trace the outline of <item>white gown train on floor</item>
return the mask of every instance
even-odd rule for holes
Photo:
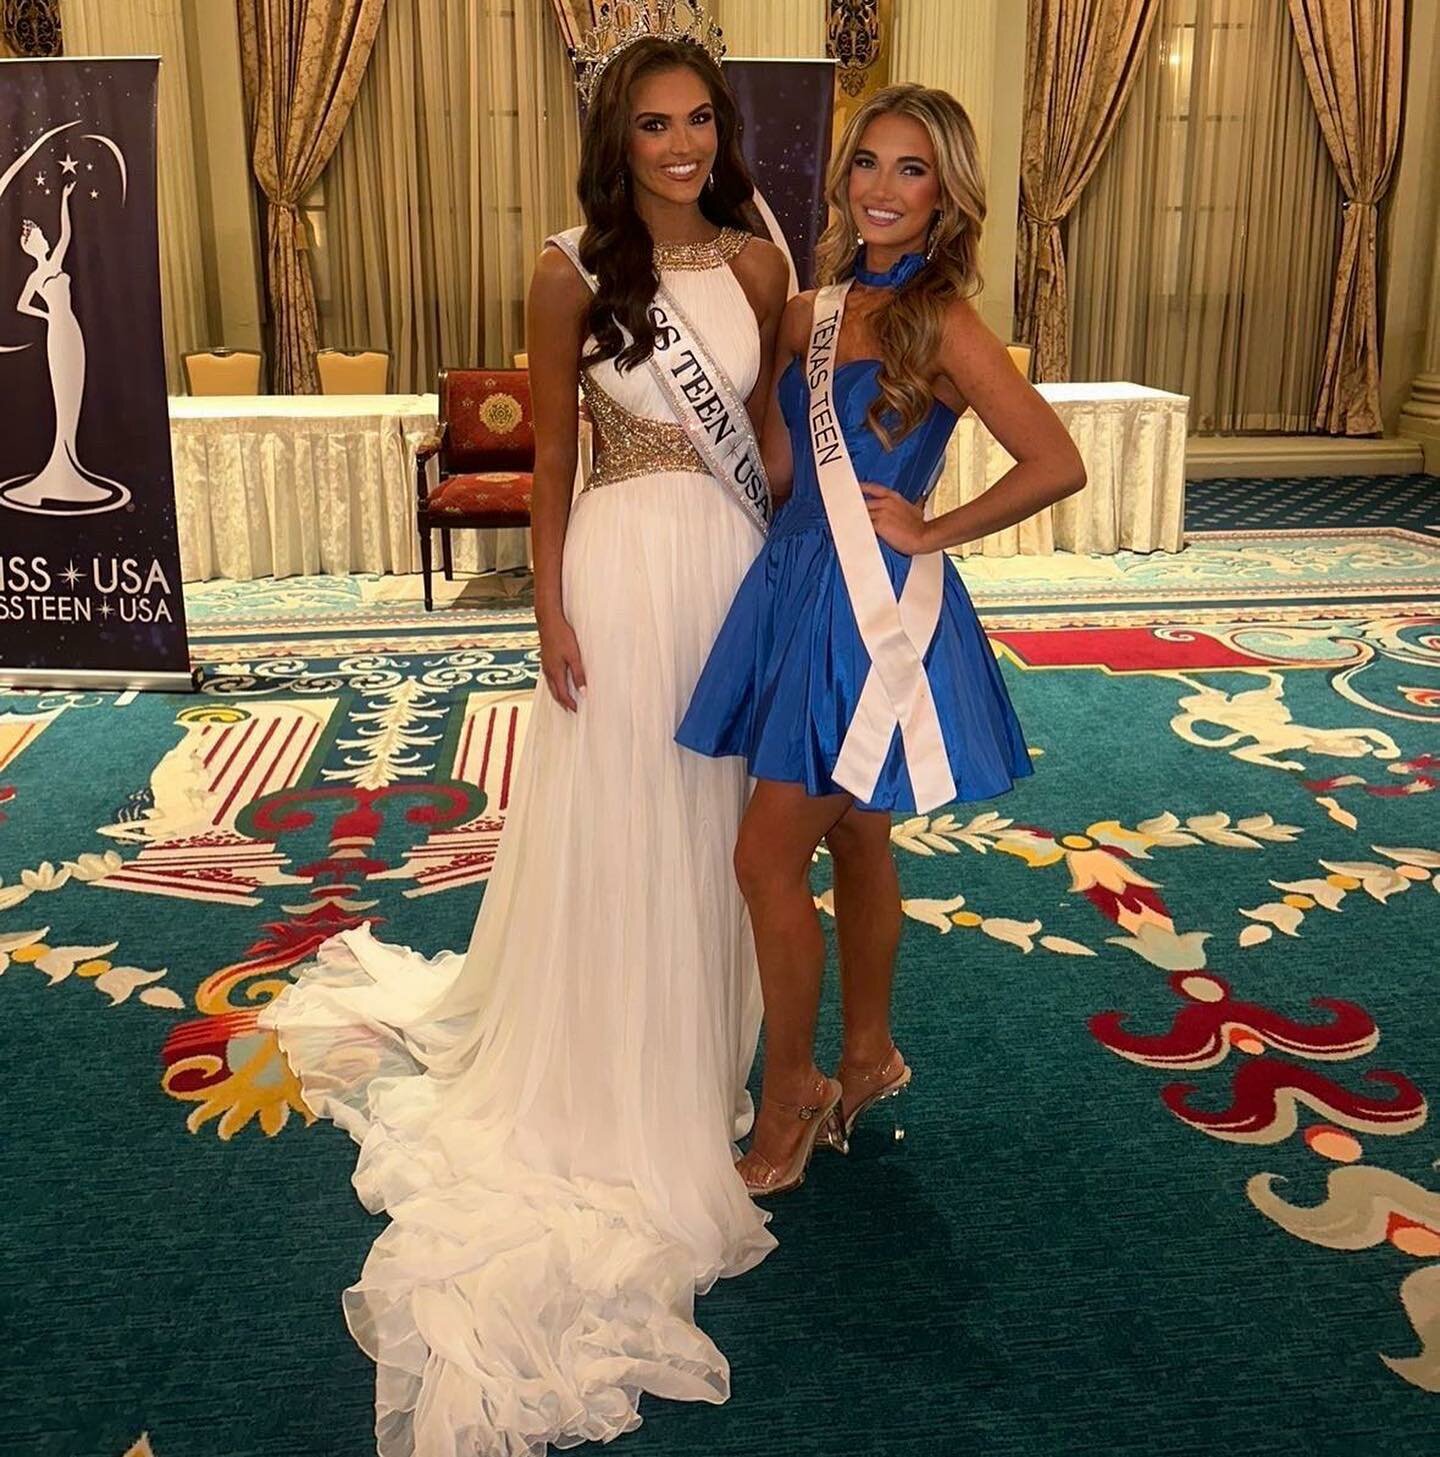
[[[775,1244],[732,1167],[732,1144],[751,1117],[745,1086],[761,1012],[751,941],[730,858],[748,787],[740,760],[711,760],[676,747],[672,737],[738,583],[760,544],[753,526],[713,478],[668,471],[593,489],[577,499],[565,548],[564,596],[590,684],[576,715],[538,689],[501,845],[467,954],[428,959],[355,930],[333,940],[265,1012],[315,1111],[346,1128],[361,1146],[353,1182],[366,1207],[390,1218],[343,1303],[350,1330],[377,1364],[377,1433],[381,1457],[540,1456],[547,1446],[608,1439],[638,1425],[638,1393],[716,1402],[728,1397],[728,1362],[694,1321],[694,1294],[755,1265]],[[725,263],[706,269],[664,272],[665,282],[744,394],[760,367],[754,313]],[[675,417],[646,368],[619,374],[608,361],[591,378],[631,413],[669,422]]]

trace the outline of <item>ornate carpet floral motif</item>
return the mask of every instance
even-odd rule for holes
[[[1434,989],[1418,972],[1435,940],[1440,848],[1423,797],[1439,784],[1440,640],[1433,617],[1404,599],[1440,558],[1434,544],[1345,541],[1306,561],[1306,592],[1322,577],[1335,591],[1287,604],[1272,561],[1266,602],[1225,601],[1225,574],[1207,558],[1157,611],[1141,601],[1156,564],[1135,560],[1097,573],[1092,603],[1063,608],[1039,579],[1000,583],[991,632],[1038,750],[1037,776],[1007,801],[897,820],[892,831],[912,952],[933,968],[1017,968],[1059,986],[1097,1098],[1122,1088],[1165,1129],[1216,1158],[1244,1230],[1359,1262],[1414,1337],[1365,1347],[1379,1384],[1440,1392],[1440,1202],[1426,1140],[1435,1065],[1419,1066],[1415,1049],[1433,1043]],[[514,604],[457,610],[445,624],[422,621],[400,584],[262,584],[259,633],[243,632],[243,592],[229,583],[199,620],[217,647],[198,699],[7,694],[0,698],[0,993],[24,981],[59,1015],[137,1019],[151,1050],[129,1076],[171,1113],[182,1143],[244,1149],[246,1137],[288,1138],[315,1119],[259,1013],[328,936],[360,924],[434,950],[470,920],[493,863],[525,737],[538,657],[533,621]],[[1388,981],[1352,975],[1346,959],[1382,946]],[[1360,600],[1387,571],[1396,589],[1384,602]],[[822,855],[816,903],[834,914]],[[1132,1130],[1118,1125],[1104,1134],[1123,1147]]]

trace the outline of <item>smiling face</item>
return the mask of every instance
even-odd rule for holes
[[[627,159],[633,187],[672,205],[693,205],[702,193],[715,161],[719,144],[715,108],[705,81],[688,66],[678,66],[643,74],[631,85]]]
[[[913,117],[893,112],[875,116],[862,133],[850,169],[847,195],[852,218],[862,241],[900,254],[924,252],[931,224],[940,205],[941,191],[933,145],[927,128]]]

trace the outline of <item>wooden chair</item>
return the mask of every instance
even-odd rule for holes
[[[439,421],[436,433],[421,443],[416,452],[417,512],[426,611],[432,610],[432,530],[440,529],[445,579],[454,580],[450,531],[459,528],[486,530],[529,527],[535,452],[535,440],[528,371],[520,370],[460,369],[444,369],[439,376]],[[437,463],[437,480],[432,490],[427,476],[432,457]]]
[[[263,354],[254,350],[218,347],[190,353],[182,356],[189,392],[193,396],[259,395],[263,376]]]
[[[1005,347],[1012,361],[1028,381],[1030,377],[1033,350],[1032,346],[1021,344],[1010,344]]]
[[[377,395],[389,393],[390,354],[383,350],[327,348],[316,351],[315,360],[322,393],[326,395]]]

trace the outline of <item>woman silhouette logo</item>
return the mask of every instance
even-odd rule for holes
[[[20,246],[34,264],[21,290],[17,306],[18,313],[45,321],[48,367],[54,403],[54,439],[48,462],[36,473],[0,482],[0,503],[17,510],[49,515],[93,514],[122,508],[132,496],[126,487],[85,467],[78,458],[77,439],[85,391],[86,355],[83,331],[72,304],[70,275],[64,268],[72,239],[70,198],[76,184],[70,181],[63,189],[60,205],[59,236],[53,248],[39,224],[27,218],[21,227]]]

